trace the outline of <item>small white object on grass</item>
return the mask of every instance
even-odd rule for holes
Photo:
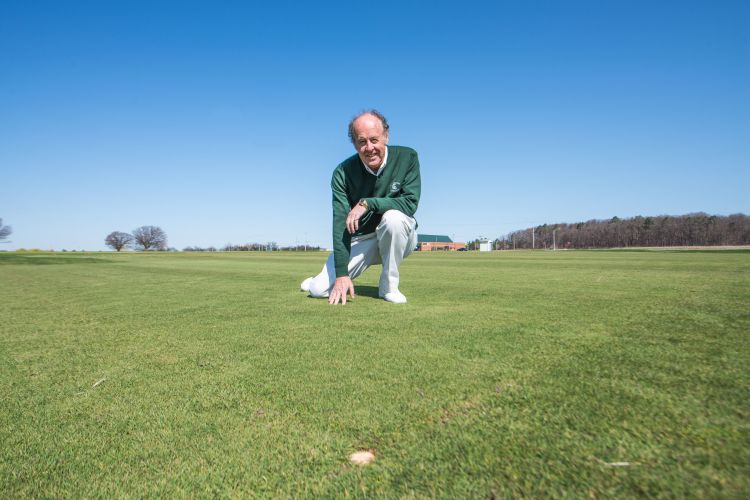
[[[637,463],[631,462],[627,462],[623,461],[619,462],[607,462],[600,459],[596,457],[593,457],[596,461],[603,465],[611,467],[628,467],[632,465],[637,465]]]
[[[360,465],[367,465],[375,459],[375,455],[370,451],[363,451],[356,452],[350,455],[350,461],[355,464]]]
[[[106,380],[106,378],[103,378],[94,383],[95,384],[91,387],[94,388],[95,388]]]

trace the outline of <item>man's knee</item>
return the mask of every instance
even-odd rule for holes
[[[392,209],[385,212],[377,229],[379,234],[386,231],[392,233],[397,231],[406,234],[412,230],[411,223],[411,218],[409,217],[399,210]]]

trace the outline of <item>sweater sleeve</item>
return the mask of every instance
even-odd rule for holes
[[[412,152],[412,157],[402,184],[401,191],[397,197],[367,198],[366,200],[369,208],[376,213],[382,214],[391,209],[396,209],[409,216],[413,217],[417,210],[421,192],[421,182],[419,160],[416,152]]]
[[[348,265],[350,257],[351,241],[351,236],[347,230],[346,225],[346,218],[350,210],[349,202],[346,190],[345,174],[342,168],[337,168],[333,174],[331,183],[332,193],[333,223],[332,231],[333,233],[333,246],[336,277],[348,276]]]

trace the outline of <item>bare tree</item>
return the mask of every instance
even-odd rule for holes
[[[132,235],[128,233],[118,231],[114,231],[108,235],[105,239],[105,244],[118,252],[127,247],[132,243],[134,239]]]
[[[142,226],[133,231],[132,235],[136,243],[145,251],[152,250],[164,250],[167,246],[167,235],[162,229],[156,226]]]
[[[10,226],[4,225],[3,226],[2,219],[0,219],[0,241],[6,239],[12,233],[12,229]]]

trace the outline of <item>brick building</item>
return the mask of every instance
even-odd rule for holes
[[[435,251],[439,250],[446,251],[455,251],[467,248],[466,247],[465,243],[459,243],[453,242],[451,238],[445,235],[438,235],[418,234],[417,250],[422,251]]]

